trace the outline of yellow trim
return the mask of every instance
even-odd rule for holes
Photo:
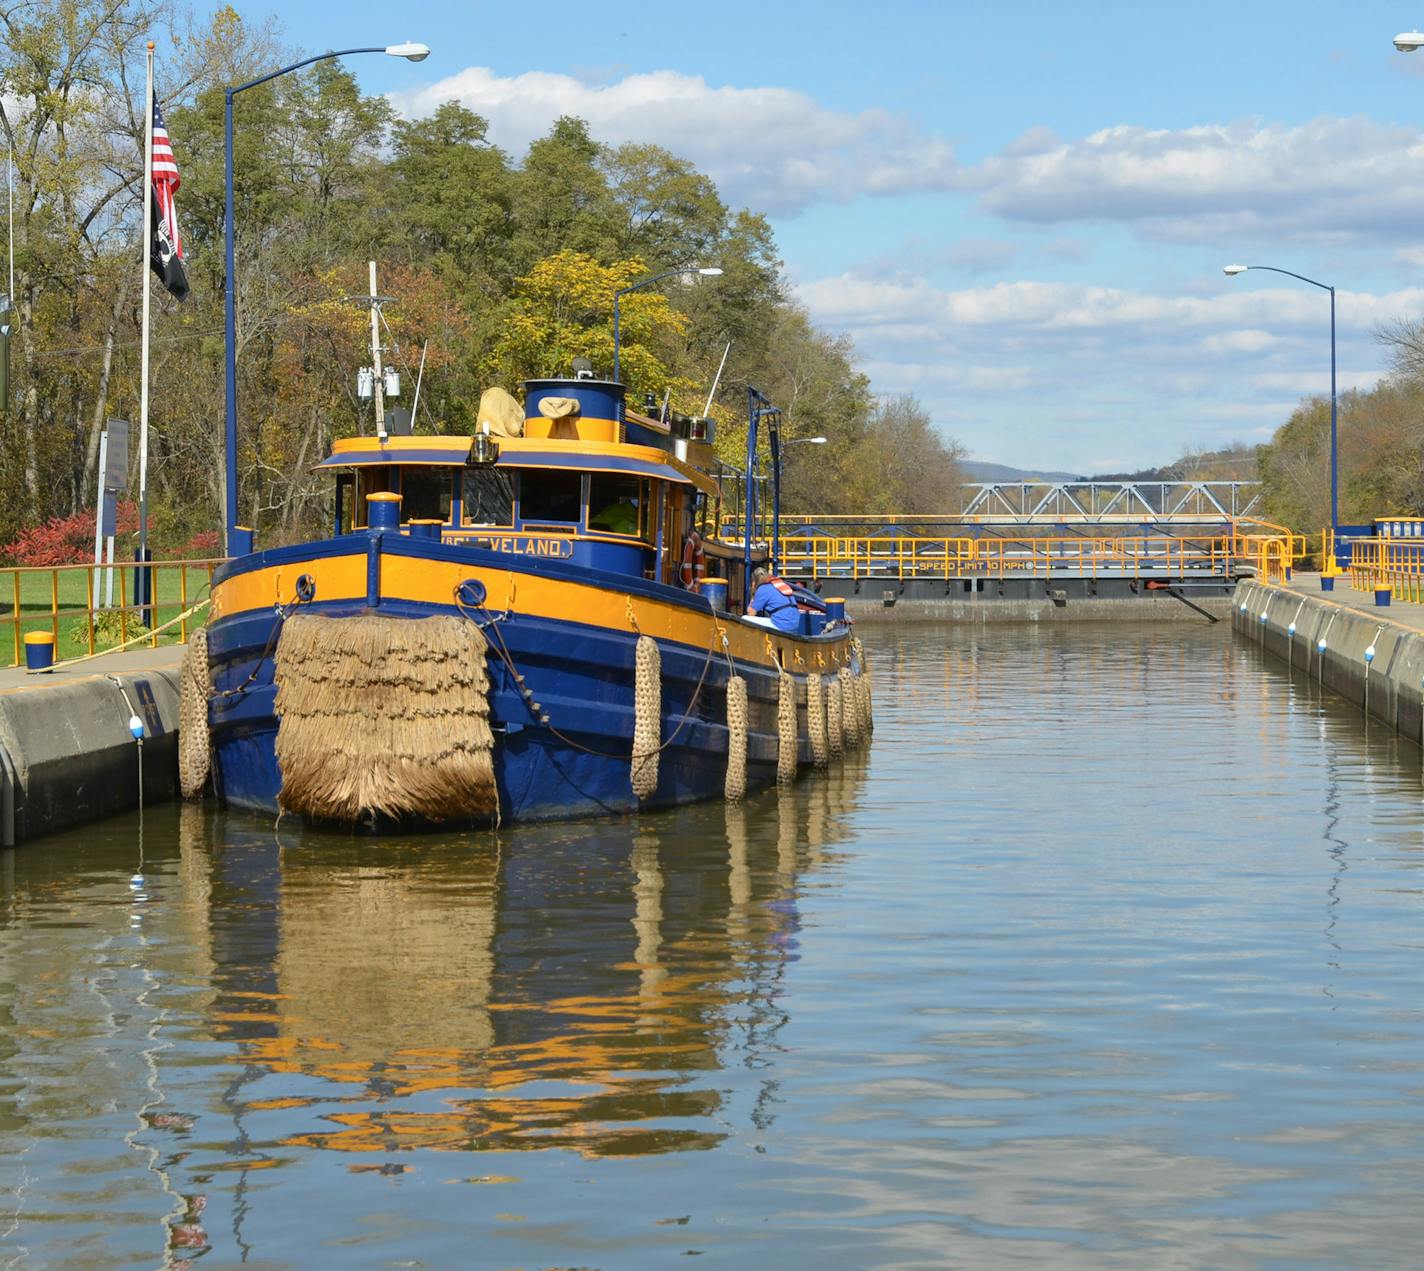
[[[341,454],[361,454],[380,453],[388,455],[393,463],[404,462],[418,464],[421,460],[401,459],[402,454],[409,451],[424,451],[437,450],[463,454],[468,452],[472,438],[463,436],[403,436],[390,438],[383,444],[375,437],[353,437],[334,440],[332,447],[332,457]]]
[[[525,419],[524,434],[526,438],[543,440],[590,441],[618,443],[621,439],[621,430],[617,420],[599,419],[579,417],[572,420],[553,420],[537,416]],[[576,436],[568,438],[567,431],[571,425]]]
[[[517,612],[532,617],[573,622],[619,632],[632,632],[630,594],[531,573],[457,563],[384,555],[380,558],[382,599],[453,605],[455,590],[464,579],[475,578],[484,585],[492,612],[512,604],[517,587]],[[698,649],[722,648],[718,632],[725,632],[729,651],[735,658],[771,669],[800,646],[799,642],[756,624],[744,624],[727,614],[702,613],[640,594],[636,599],[636,625],[642,633]],[[297,576],[309,573],[315,582],[317,601],[365,599],[366,559],[365,553],[269,567],[230,578],[213,588],[213,620],[291,601]],[[824,651],[839,665],[840,645],[817,645],[818,660]]]
[[[317,597],[323,601],[364,599],[366,592],[366,558],[364,553],[357,555],[347,555],[281,565],[250,572],[227,580],[212,587],[212,621],[239,613],[290,603],[294,598],[297,578],[309,573],[317,584]]]
[[[518,456],[525,453],[567,456],[567,461],[540,465],[549,468],[582,470],[579,457],[640,460],[672,469],[686,481],[709,495],[716,495],[720,488],[707,474],[656,447],[633,445],[615,441],[565,440],[555,438],[497,437],[500,450],[499,467],[518,466]],[[379,453],[387,456],[391,464],[419,465],[431,462],[403,457],[405,453],[414,450],[466,453],[472,438],[443,436],[391,437],[383,446],[376,438],[362,437],[338,439],[333,444],[331,458]]]

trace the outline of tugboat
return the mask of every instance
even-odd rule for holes
[[[864,655],[839,602],[769,579],[785,599],[775,623],[745,613],[763,569],[774,568],[774,548],[756,542],[759,423],[769,428],[773,509],[779,509],[778,413],[751,390],[742,542],[718,541],[722,504],[711,419],[646,415],[626,409],[623,385],[583,372],[572,378],[529,381],[523,408],[502,389],[485,393],[475,436],[380,435],[339,440],[318,467],[333,478],[331,536],[263,551],[249,542],[214,574],[210,622],[190,647],[185,672],[184,789],[201,788],[210,756],[214,791],[230,806],[380,829],[434,823],[483,825],[631,812],[718,797],[737,799],[869,738],[871,707]]]

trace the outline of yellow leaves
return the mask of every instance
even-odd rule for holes
[[[586,253],[564,250],[542,260],[517,282],[492,357],[496,377],[510,384],[531,377],[571,374],[574,358],[588,357],[597,376],[613,376],[613,314],[615,293],[647,277],[652,270],[637,257],[604,265]],[[620,303],[620,371],[631,392],[646,389],[660,394],[669,385],[675,392],[689,388],[688,382],[671,376],[667,364],[676,339],[687,331],[687,317],[672,306],[666,294],[650,289],[622,296]]]

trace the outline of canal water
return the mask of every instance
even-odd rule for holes
[[[0,1267],[647,1267],[691,1257],[725,1267],[1416,1267],[1424,1241],[1419,1185],[1424,1158],[1424,798],[1418,752],[1215,627],[870,627],[878,725],[872,749],[780,795],[633,819],[374,842],[171,805],[5,853],[0,881]]]

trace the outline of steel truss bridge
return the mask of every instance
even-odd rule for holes
[[[1166,524],[1228,522],[1255,515],[1260,503],[1259,482],[1133,482],[1083,481],[1079,482],[1012,482],[976,483],[965,487],[968,497],[960,519],[968,523],[989,524],[1081,523],[1094,524],[1147,523]]]
[[[1059,580],[1079,580],[1094,595],[1098,583],[1151,588],[1190,582],[1228,587],[1243,572],[1277,580],[1307,552],[1304,538],[1258,518],[1259,484],[1247,482],[1080,482],[988,482],[967,485],[963,512],[949,514],[784,514],[781,519],[779,566],[785,575],[816,585],[845,585],[857,593],[863,584],[893,582],[922,592],[981,591],[987,582],[1003,595]],[[723,540],[741,541],[744,533],[734,517],[723,525]],[[769,523],[756,526],[754,541],[772,542]]]

